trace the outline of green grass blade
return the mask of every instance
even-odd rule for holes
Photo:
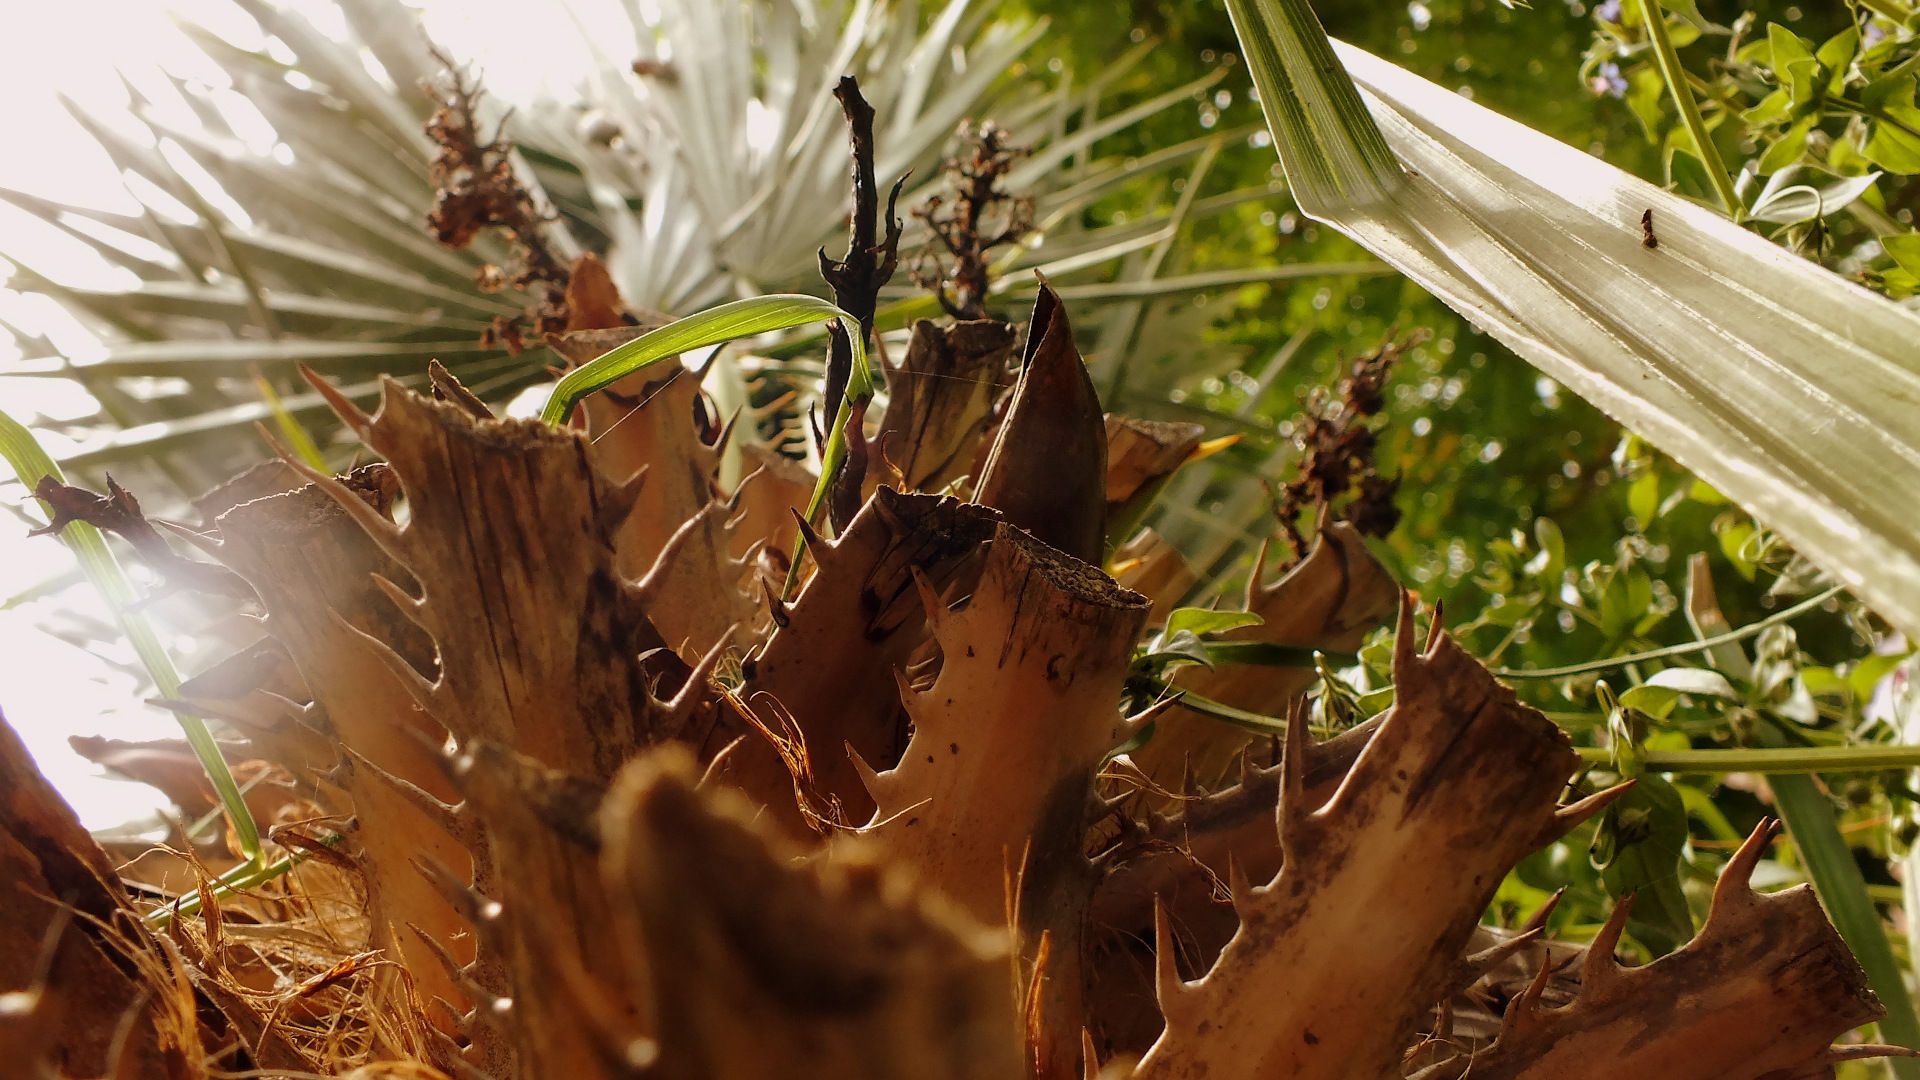
[[[1394,273],[1393,268],[1379,261],[1359,260],[1355,261],[1297,263],[1275,266],[1201,272],[1160,278],[1074,285],[1054,285],[1053,289],[1063,302],[1083,302],[1132,299],[1158,299],[1205,291],[1235,289],[1245,285],[1325,277],[1370,277]]]
[[[212,892],[217,901],[222,898],[242,893],[286,874],[304,860],[300,855],[283,857],[265,865],[250,863],[238,868],[245,873],[229,872],[214,883]],[[147,925],[156,929],[164,928],[180,917],[190,918],[200,913],[203,903],[198,889],[181,893],[173,902],[155,909],[146,916]]]
[[[1781,774],[1876,772],[1883,770],[1920,767],[1920,746],[1865,744],[1844,746],[1715,749],[1695,750],[1639,750],[1638,759],[1646,771],[1702,775],[1750,772]],[[1578,747],[1582,759],[1601,765],[1609,761],[1612,751],[1606,748]]]
[[[1800,603],[1737,629],[1689,643],[1561,667],[1542,669],[1494,668],[1491,672],[1498,677],[1509,679],[1560,678],[1614,669],[1648,661],[1712,651],[1720,647],[1755,636],[1769,627],[1789,621],[1811,611],[1845,591],[1845,586],[1834,586]]]
[[[98,529],[83,522],[71,522],[60,533],[85,574],[109,606],[163,699],[179,697],[180,676],[146,617],[133,609],[138,597]],[[261,848],[258,828],[231,773],[204,720],[185,713],[175,713],[192,748],[213,784],[250,866],[259,860]],[[18,478],[30,491],[46,476],[65,482],[57,465],[22,424],[0,410],[0,455],[6,458]]]
[[[761,334],[838,319],[847,324],[851,317],[828,301],[802,294],[777,294],[731,302],[685,317],[633,340],[566,374],[555,386],[541,418],[554,427],[564,422],[583,398],[621,378],[688,351]],[[856,321],[850,325],[855,344],[855,361],[848,392],[871,391],[872,381]]]
[[[1702,163],[1727,214],[1737,221],[1742,218],[1744,209],[1723,161],[1706,127],[1667,29],[1659,0],[1640,0],[1642,18],[1652,45],[1657,68],[1673,99],[1687,131],[1697,147]]]
[[[264,375],[255,369],[253,379],[263,401],[271,411],[276,425],[289,448],[312,468],[323,472],[328,471],[327,463],[311,436],[288,409],[281,397]]]

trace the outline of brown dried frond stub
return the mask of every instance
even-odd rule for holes
[[[1308,545],[1298,525],[1302,514],[1310,511],[1315,521],[1336,502],[1351,495],[1340,515],[1363,534],[1384,537],[1392,531],[1401,516],[1394,502],[1399,480],[1380,475],[1374,459],[1378,433],[1366,422],[1386,406],[1385,388],[1401,355],[1427,338],[1423,329],[1399,341],[1390,336],[1377,349],[1350,362],[1350,375],[1339,384],[1335,401],[1318,387],[1306,402],[1307,419],[1293,438],[1302,452],[1297,477],[1280,489],[1274,513],[1296,559],[1304,556]]]
[[[1008,402],[1001,425],[975,487],[974,500],[1002,511],[1009,522],[1070,555],[1095,565],[1101,560],[1106,532],[1107,434],[1097,393],[1074,341],[1072,329],[1057,294],[1043,285],[1036,301],[1020,375]]]
[[[922,252],[912,274],[916,285],[934,292],[946,313],[959,320],[986,319],[985,301],[989,287],[988,256],[992,249],[1016,241],[1032,227],[1033,205],[1030,196],[1007,194],[998,184],[1030,149],[1007,145],[1007,132],[989,120],[977,126],[966,120],[958,130],[962,151],[943,165],[954,191],[951,196],[934,195],[913,213],[928,225],[944,256],[931,242]],[[954,261],[949,269],[945,261],[949,256]]]
[[[612,943],[630,953],[651,984],[637,995],[650,1003],[654,1024],[644,1040],[627,1039],[627,1059],[652,1063],[645,1075],[663,1080],[907,1080],[1010,1080],[1022,1076],[1004,936],[982,928],[868,846],[844,845],[825,857],[800,859],[759,820],[756,807],[731,792],[703,790],[686,755],[669,751],[644,756],[622,772],[600,811],[604,885],[615,898]]]
[[[1013,325],[989,320],[941,324],[923,318],[915,323],[904,359],[886,368],[889,401],[875,439],[882,455],[898,472],[902,490],[944,492],[971,475],[984,438],[995,421],[994,405],[1015,380],[1018,369],[1010,364],[1017,338]],[[879,481],[870,476],[869,488]]]
[[[1158,996],[1167,1027],[1135,1073],[1135,1080],[1238,1076],[1332,1077],[1391,1074],[1431,1004],[1450,995],[1456,961],[1503,875],[1526,854],[1559,837],[1593,810],[1588,804],[1562,810],[1556,799],[1580,763],[1566,736],[1542,715],[1518,702],[1450,638],[1440,634],[1424,652],[1416,649],[1411,600],[1403,601],[1394,661],[1397,700],[1326,806],[1314,808],[1305,795],[1312,747],[1302,712],[1290,717],[1279,792],[1277,839],[1283,865],[1274,879],[1255,885],[1242,876],[1232,884],[1232,903],[1241,927],[1208,971],[1191,983],[1176,971],[1164,909],[1157,920]],[[1360,913],[1381,913],[1381,932],[1369,933]]]
[[[939,496],[881,491],[876,493],[841,535],[830,541],[809,537],[809,553],[818,568],[784,617],[788,620],[745,660],[737,699],[765,729],[780,731],[789,720],[812,753],[815,787],[824,802],[838,802],[853,820],[865,820],[873,805],[848,750],[878,769],[897,763],[905,743],[905,723],[893,674],[907,665],[928,631],[916,580],[922,577],[941,589],[971,590],[982,549],[992,536],[1000,516],[986,508]],[[799,781],[769,743],[758,739],[731,756],[716,776],[767,804],[766,819],[798,840],[811,835],[793,798],[779,798]]]
[[[1084,855],[1093,779],[1109,751],[1137,731],[1114,706],[1150,605],[1146,598],[1121,587],[1101,571],[1004,522],[997,526],[979,581],[966,606],[955,611],[921,578],[919,588],[928,623],[945,659],[938,675],[926,691],[899,688],[914,731],[897,765],[882,773],[862,768],[877,811],[863,833],[890,859],[913,870],[979,921],[1011,920],[1028,988],[1029,1048],[1039,1077],[1073,1076],[1082,1051],[1079,1031],[1087,1025],[1083,955],[1085,916],[1098,875]]]
[[[1496,1044],[1486,1052],[1435,1064],[1427,1075],[1432,1079],[1550,1077],[1572,1080],[1629,1074],[1653,1080],[1687,1080],[1830,1076],[1837,1061],[1902,1052],[1883,1046],[1829,1046],[1846,1032],[1886,1014],[1807,884],[1770,894],[1752,891],[1751,874],[1777,833],[1778,824],[1763,819],[1717,881],[1709,916],[1699,934],[1681,949],[1642,967],[1623,968],[1614,956],[1632,897],[1622,899],[1585,955],[1578,992],[1567,1004],[1549,1008],[1534,988],[1509,1002]]]
[[[39,769],[15,731],[0,716],[0,1074],[9,1078],[198,1077],[210,1069],[240,1072],[255,1070],[311,1072],[315,1065],[276,1032],[264,1030],[250,1004],[207,995],[208,980],[190,980],[177,950],[147,930],[132,908],[115,867]]]
[[[1795,1080],[1881,1048],[1827,1044],[1881,1011],[1811,893],[1751,894],[1747,878],[1773,832],[1765,826],[1722,876],[1708,923],[1694,943],[1639,969],[1614,963],[1624,907],[1590,949],[1541,939],[1545,916],[1508,935],[1478,925],[1512,867],[1602,809],[1628,785],[1560,805],[1581,760],[1568,738],[1441,630],[1416,648],[1412,606],[1362,542],[1352,488],[1381,499],[1365,418],[1382,410],[1389,356],[1366,357],[1317,409],[1333,442],[1302,488],[1329,500],[1315,550],[1275,583],[1256,565],[1234,643],[1350,651],[1396,605],[1393,705],[1317,744],[1308,731],[1307,668],[1227,662],[1177,673],[1172,689],[1285,719],[1286,738],[1257,742],[1167,696],[1139,713],[1135,655],[1156,600],[1183,591],[1178,553],[1134,546],[1103,572],[1103,527],[1193,454],[1194,429],[1104,420],[1057,295],[1045,289],[986,464],[974,464],[1014,334],[984,321],[917,332],[870,460],[906,484],[953,486],[973,469],[976,501],[845,484],[846,530],[826,541],[800,515],[815,478],[764,449],[757,481],[725,491],[717,475],[727,434],[689,372],[596,395],[587,431],[495,416],[445,372],[432,371],[433,398],[388,382],[371,417],[322,379],[314,386],[383,463],[340,478],[290,464],[314,486],[289,492],[267,475],[201,505],[216,527],[192,538],[252,584],[274,641],[196,675],[178,696],[242,730],[298,802],[268,813],[271,840],[310,857],[283,879],[218,898],[194,847],[176,856],[205,903],[163,936],[146,932],[108,861],[0,723],[0,1076],[51,1062],[65,1077],[280,1075],[463,1080],[1088,1080],[1325,1080],[1420,1073],[1420,1080]],[[575,266],[574,331],[549,340],[576,363],[642,331],[627,320],[609,278]],[[753,557],[799,535],[812,571],[791,605],[776,598],[788,567]]]
[[[570,277],[567,266],[541,231],[551,215],[513,172],[513,145],[497,131],[491,140],[482,140],[476,108],[484,92],[477,78],[460,69],[444,54],[433,55],[448,68],[443,76],[423,87],[439,104],[424,130],[439,148],[430,167],[430,177],[439,189],[426,223],[433,237],[447,247],[466,248],[488,227],[503,230],[513,247],[517,267],[483,266],[476,279],[488,291],[508,287],[529,291],[535,302],[523,317],[498,317],[481,338],[484,345],[503,345],[516,355],[524,348],[527,323],[539,336],[568,330],[566,292]]]

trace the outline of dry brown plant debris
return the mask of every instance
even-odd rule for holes
[[[934,293],[946,313],[957,321],[975,321],[987,318],[985,303],[990,287],[990,255],[993,249],[1020,240],[1032,227],[1033,206],[1030,197],[1003,191],[999,184],[1028,150],[1008,143],[1008,132],[990,121],[978,124],[966,121],[957,132],[961,151],[945,162],[944,169],[953,193],[933,196],[912,212],[926,223],[934,238],[919,256],[913,272],[915,284]]]
[[[637,582],[617,571],[618,543],[638,492],[610,478],[583,432],[487,416],[389,384],[373,416],[335,396],[342,419],[387,461],[353,482],[310,472],[311,487],[239,505],[221,515],[205,546],[252,583],[305,687],[283,703],[323,759],[289,762],[323,821],[349,821],[338,856],[302,868],[314,901],[282,889],[207,909],[143,963],[181,972],[232,1053],[291,1056],[340,1073],[378,1061],[408,1061],[471,1080],[722,1076],[1070,1078],[1096,1068],[1132,1078],[1537,1075],[1642,1051],[1654,1076],[1759,1078],[1834,1061],[1831,1040],[1878,1014],[1861,974],[1804,891],[1760,898],[1744,882],[1767,831],[1734,864],[1697,942],[1644,969],[1619,968],[1609,935],[1584,953],[1478,927],[1490,895],[1512,865],[1594,814],[1618,791],[1560,805],[1579,763],[1566,738],[1443,633],[1416,648],[1410,601],[1401,600],[1391,709],[1317,746],[1295,696],[1286,742],[1208,746],[1231,766],[1216,780],[1150,780],[1171,799],[1144,800],[1109,777],[1152,777],[1154,741],[1120,764],[1108,760],[1146,722],[1117,708],[1152,602],[1009,519],[1017,511],[880,487],[836,540],[806,532],[813,569],[797,601],[676,655],[658,628],[691,605],[711,604],[710,583],[668,571],[694,545],[726,547],[695,512]],[[1343,523],[1285,577],[1248,595],[1277,633],[1340,638],[1371,625],[1398,594]],[[321,946],[291,956],[292,933],[265,950],[242,927],[295,924],[322,896],[337,908]],[[1086,484],[1084,458],[1025,458],[1030,490],[1051,470],[1104,514],[1109,477]],[[1224,666],[1214,693],[1293,697],[1285,671]],[[1067,336],[1043,329],[1027,365],[1079,363]],[[83,1051],[71,1036],[35,1045],[42,1056]],[[1717,1049],[1704,1066],[1677,1048],[1704,1039]],[[736,675],[715,676],[725,648],[740,649]],[[1078,500],[1037,524],[1079,523]],[[310,850],[310,830],[273,834]]]
[[[1180,674],[1176,688],[1287,719],[1285,739],[1256,742],[1168,698],[1138,717],[1120,711],[1142,633],[1192,580],[1177,554],[1133,526],[1140,507],[1195,450],[1200,431],[1104,416],[1059,297],[1043,285],[1016,363],[1014,327],[985,319],[988,252],[1024,232],[1028,207],[996,187],[1020,152],[983,124],[950,167],[960,191],[920,211],[954,265],[924,278],[956,321],[917,323],[861,472],[836,485],[833,539],[798,517],[813,478],[759,447],[748,479],[723,486],[718,465],[734,429],[710,409],[693,370],[639,374],[586,401],[569,427],[500,417],[438,367],[426,396],[388,379],[372,415],[309,375],[378,464],[339,477],[298,464],[246,478],[207,500],[194,542],[244,581],[270,638],[189,681],[185,702],[245,737],[234,753],[281,785],[269,836],[303,864],[237,897],[214,896],[210,847],[169,850],[158,905],[198,894],[202,910],[153,933],[117,870],[0,730],[0,1053],[36,1080],[264,1075],[441,1080],[1077,1080],[1312,1080],[1317,1077],[1581,1077],[1629,1070],[1656,1080],[1782,1080],[1883,1048],[1829,1049],[1833,1040],[1881,1014],[1858,968],[1805,889],[1761,897],[1747,887],[1769,826],[1731,864],[1697,940],[1645,968],[1619,966],[1624,905],[1587,949],[1478,925],[1495,888],[1518,861],[1576,827],[1624,789],[1560,804],[1580,764],[1566,736],[1442,632],[1418,647],[1410,603],[1361,541],[1391,526],[1391,483],[1373,472],[1370,428],[1400,342],[1362,359],[1302,435],[1308,458],[1281,511],[1298,561],[1275,582],[1256,564],[1233,639],[1348,650],[1397,609],[1392,707],[1316,745],[1302,705],[1313,671],[1226,663]],[[437,236],[459,244],[503,228],[522,264],[500,282],[536,292],[533,328],[575,365],[661,322],[628,309],[597,259],[564,265],[540,240],[543,211],[514,177],[509,149],[475,130],[476,87],[456,74],[436,116]],[[838,296],[861,308],[892,270],[895,223],[879,231],[869,112],[846,84],[856,190],[849,257],[824,264]],[[66,514],[106,515],[141,536],[137,503],[116,488],[105,501],[59,490]],[[778,584],[792,537],[804,539],[803,586],[790,605]],[[1335,509],[1312,541],[1295,530],[1306,508]],[[494,331],[518,348],[521,320]]]
[[[43,477],[33,493],[52,511],[48,525],[32,531],[30,535],[58,534],[69,522],[80,521],[117,535],[128,542],[150,568],[163,575],[169,588],[187,588],[248,600],[253,594],[245,581],[219,565],[188,559],[175,552],[158,530],[143,514],[136,497],[107,476],[108,495],[100,496],[79,487],[63,484],[49,476]]]

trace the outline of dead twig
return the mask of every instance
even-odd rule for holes
[[[107,476],[108,494],[104,497],[82,488],[61,483],[48,475],[36,486],[34,494],[50,508],[53,517],[47,526],[32,531],[29,535],[55,534],[77,520],[123,537],[152,569],[164,576],[169,589],[184,588],[247,600],[255,599],[254,590],[234,572],[218,565],[188,559],[176,553],[150,521],[145,518],[134,495]]]
[[[853,209],[851,215],[849,248],[845,259],[831,260],[823,247],[818,253],[821,275],[833,291],[835,304],[859,320],[864,344],[871,344],[878,293],[896,271],[902,224],[894,212],[905,175],[895,182],[888,199],[884,238],[879,233],[878,187],[875,172],[874,111],[851,76],[843,76],[833,92],[846,117],[851,145]],[[856,400],[847,431],[856,451],[847,456],[833,481],[836,494],[830,505],[835,530],[843,529],[857,510],[866,472],[867,458],[861,428],[866,402]],[[837,324],[831,327],[824,405],[828,418],[837,417],[852,374],[854,344]]]

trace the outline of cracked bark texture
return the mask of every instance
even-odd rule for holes
[[[1084,853],[1093,780],[1108,752],[1132,732],[1115,705],[1149,607],[1145,598],[1121,588],[1102,572],[1003,522],[997,527],[981,578],[965,608],[954,611],[923,581],[922,598],[943,658],[939,675],[924,693],[900,685],[914,732],[897,767],[865,778],[876,805],[874,820],[862,831],[887,857],[912,869],[983,923],[1006,918],[1010,908],[1029,990],[1026,1005],[1038,1075],[1068,1077],[1078,1070],[1085,1011],[1082,961],[1084,915],[1097,875]]]

